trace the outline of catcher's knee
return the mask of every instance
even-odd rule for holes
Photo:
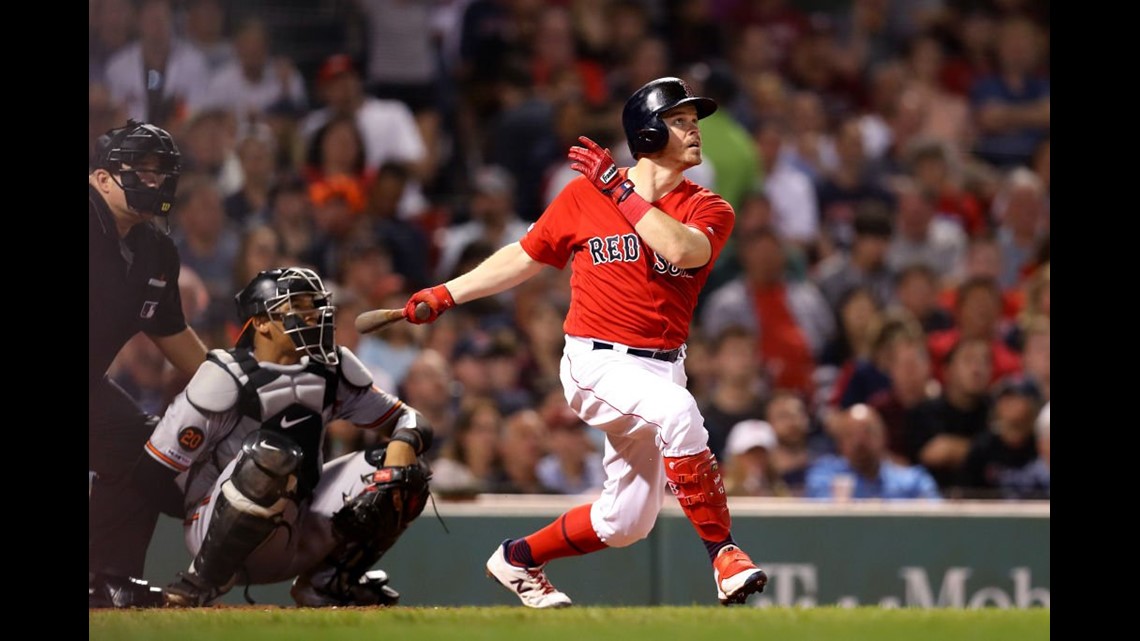
[[[283,499],[287,496],[296,482],[294,474],[304,457],[302,449],[290,438],[277,432],[266,430],[254,430],[243,441],[241,453],[228,483],[223,486],[223,490],[232,504],[241,511],[266,516],[279,513],[283,508]]]

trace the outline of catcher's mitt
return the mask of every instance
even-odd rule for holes
[[[430,469],[422,462],[416,465],[393,467],[381,467],[365,477],[366,485],[363,491],[333,515],[333,524],[337,531],[347,539],[360,541],[367,540],[390,539],[394,541],[425,508],[429,493]]]

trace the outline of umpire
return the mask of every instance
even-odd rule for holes
[[[110,130],[98,139],[89,171],[89,514],[89,607],[146,607],[162,605],[161,590],[132,577],[141,576],[147,549],[160,511],[167,509],[176,514],[181,510],[174,485],[142,452],[157,419],[145,413],[133,399],[107,376],[108,368],[127,341],[140,331],[148,336],[171,363],[189,378],[204,360],[208,349],[184,318],[178,284],[181,260],[171,239],[150,221],[170,214],[178,182],[181,155],[170,134],[157,126],[129,120],[124,127]]]

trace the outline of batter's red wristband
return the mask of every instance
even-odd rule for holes
[[[631,181],[627,180],[617,187],[615,202],[619,210],[634,227],[653,206],[648,202],[635,192]]]

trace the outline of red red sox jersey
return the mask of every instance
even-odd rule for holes
[[[607,195],[600,193],[585,177],[577,177],[563,189],[519,243],[532,259],[562,269],[571,260],[571,305],[562,329],[569,335],[595,338],[640,348],[673,349],[686,342],[699,293],[734,226],[734,210],[721,196],[687,179],[652,205],[679,221],[707,235],[713,248],[709,261],[703,267],[679,270],[645,244]]]

